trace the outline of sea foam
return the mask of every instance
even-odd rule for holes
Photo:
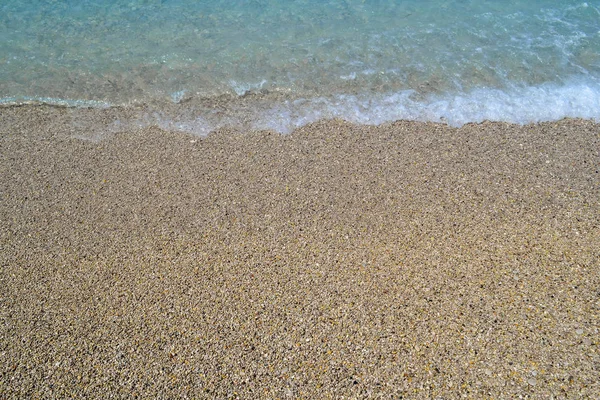
[[[284,133],[290,132],[296,128],[318,120],[336,118],[359,124],[377,125],[398,120],[410,120],[446,123],[457,128],[467,123],[477,123],[485,121],[500,121],[521,124],[560,120],[567,117],[600,120],[600,85],[574,82],[563,86],[549,84],[532,87],[514,87],[508,90],[482,88],[466,93],[453,93],[438,95],[430,95],[422,100],[411,90],[382,95],[339,95],[328,98],[323,97],[312,99],[289,101],[275,105],[267,111],[261,111],[254,116],[253,129],[269,129]]]
[[[322,120],[339,119],[358,124],[375,125],[401,120],[444,123],[456,127],[469,123],[479,123],[485,121],[497,121],[524,124],[559,120],[565,118],[579,118],[600,121],[600,85],[573,79],[570,83],[560,86],[552,84],[524,87],[513,87],[507,90],[480,88],[464,93],[432,94],[428,96],[419,95],[413,90],[384,94],[342,94],[326,97],[275,100],[256,95],[248,98],[246,90],[236,99],[232,99],[225,108],[213,109],[205,105],[198,107],[193,101],[162,106],[115,107],[127,110],[127,119],[120,117],[118,125],[111,124],[110,132],[154,126],[170,131],[178,131],[203,136],[221,128],[267,130],[287,134],[302,126]],[[102,102],[67,100],[48,98],[28,99],[0,99],[4,105],[23,104],[45,104],[74,108],[107,108],[112,105]]]

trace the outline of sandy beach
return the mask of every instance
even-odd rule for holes
[[[502,123],[469,124],[458,129],[434,123],[398,122],[375,127],[352,125],[335,119],[306,126],[289,135],[265,132],[218,131],[205,138],[150,127],[103,134],[103,119],[110,120],[112,110],[79,111],[80,126],[68,109],[36,106],[0,107],[0,398],[367,398],[442,399],[471,398],[600,399],[600,125],[581,119],[521,126]]]

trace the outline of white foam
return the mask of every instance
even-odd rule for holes
[[[253,83],[247,82],[238,82],[234,80],[230,80],[229,82],[231,86],[235,92],[238,96],[242,96],[249,92],[262,89],[262,88],[267,81],[263,80],[260,82]]]
[[[339,95],[328,98],[322,97],[278,104],[267,110],[255,115],[253,127],[260,129],[272,129],[279,132],[288,133],[300,126],[323,119],[337,118],[360,124],[375,125],[398,120],[411,120],[437,122],[443,122],[456,127],[469,123],[479,123],[487,120],[523,124],[559,120],[567,117],[589,119],[600,121],[600,85],[587,83],[575,83],[563,86],[547,85],[528,87],[516,87],[506,90],[483,88],[464,93],[431,96],[419,101],[414,91],[405,91],[383,95]]]
[[[151,126],[157,126],[162,129],[168,131],[184,132],[203,137],[208,135],[210,132],[219,128],[221,124],[211,123],[202,116],[191,117],[187,118],[179,117],[171,117],[159,112],[145,112],[138,117],[133,124],[138,128],[143,128]]]
[[[47,97],[18,96],[20,97],[8,97],[0,98],[0,105],[4,105],[8,106],[13,105],[38,104],[43,104],[67,107],[90,108],[107,108],[112,107],[110,103],[104,101],[92,100],[78,100]]]
[[[317,121],[336,118],[359,124],[374,125],[400,120],[408,120],[445,123],[457,127],[470,123],[479,123],[487,120],[523,124],[558,120],[569,117],[600,121],[600,85],[588,82],[574,82],[563,86],[549,84],[529,87],[514,87],[505,90],[486,88],[480,88],[467,93],[436,95],[422,98],[410,90],[382,95],[341,95],[282,101],[266,107],[264,103],[252,110],[253,104],[235,105],[217,118],[215,113],[200,115],[170,117],[162,113],[145,114],[138,122],[137,126],[158,126],[166,130],[181,131],[202,136],[223,127],[274,131],[285,134],[290,133],[297,128]]]
[[[90,127],[77,127],[79,131],[99,130],[95,136],[148,126],[157,126],[165,130],[185,132],[203,137],[222,127],[276,131],[282,133],[289,133],[297,128],[320,120],[336,118],[359,124],[374,125],[400,120],[441,122],[458,127],[468,123],[479,123],[487,120],[523,124],[558,120],[569,117],[600,121],[600,83],[588,77],[570,81],[564,85],[550,84],[522,87],[514,86],[507,89],[480,88],[467,92],[420,96],[414,91],[409,90],[385,94],[339,95],[272,102],[259,96],[256,100],[241,102],[217,113],[213,110],[204,111],[196,110],[189,104],[178,106],[170,111],[153,111],[146,108],[135,117],[121,120],[100,129],[93,120]],[[46,103],[78,108],[83,107],[103,108],[110,105],[103,102],[67,100],[44,98],[31,98],[11,99],[0,99],[0,104]]]
[[[173,103],[178,104],[180,103],[186,98],[187,92],[186,90],[180,90],[182,91],[173,92],[170,97]]]

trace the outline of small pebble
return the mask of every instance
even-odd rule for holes
[[[452,398],[463,394],[478,398],[598,398],[597,315],[581,298],[596,297],[598,272],[592,268],[555,268],[556,261],[568,256],[570,264],[584,266],[597,251],[590,227],[600,203],[589,179],[597,156],[593,151],[600,125],[577,120],[526,126],[487,123],[458,128],[399,122],[381,128],[353,126],[338,134],[339,122],[321,123],[285,137],[221,132],[204,140],[152,128],[122,134],[98,144],[71,139],[46,140],[47,135],[71,135],[55,128],[69,111],[35,106],[0,109],[0,244],[0,269],[3,339],[0,356],[10,379],[0,379],[0,398],[18,398],[39,392],[40,396],[102,398],[119,397],[124,387],[143,389],[145,397],[238,398]],[[552,176],[526,160],[535,152],[562,154]],[[580,203],[561,202],[565,184],[582,189]],[[516,152],[515,140],[528,141],[524,151]],[[572,241],[575,226],[586,240]],[[188,141],[197,141],[197,152],[190,152]],[[6,115],[18,128],[6,127]],[[478,145],[464,145],[466,135]],[[584,281],[576,292],[567,287]]]

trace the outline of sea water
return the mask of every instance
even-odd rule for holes
[[[0,5],[0,103],[7,105],[30,103],[45,103],[71,107],[120,107],[138,110],[134,123],[201,133],[228,126],[289,132],[299,126],[322,119],[338,118],[361,124],[378,124],[399,119],[445,122],[455,126],[487,120],[527,123],[573,117],[600,120],[600,1],[546,0],[87,0],[1,0]]]

